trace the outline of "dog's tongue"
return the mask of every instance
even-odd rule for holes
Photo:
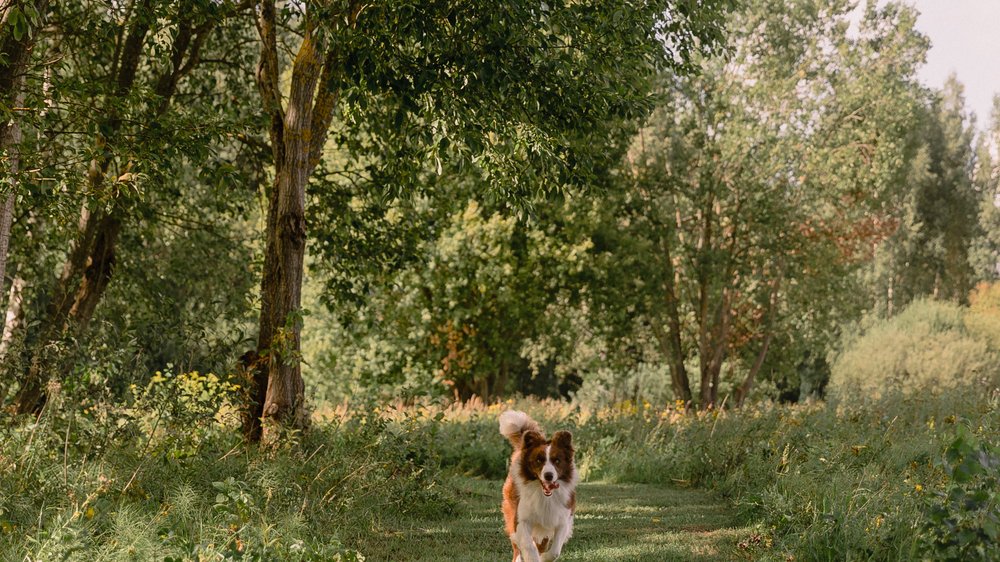
[[[547,496],[551,496],[551,495],[555,489],[559,488],[559,483],[557,482],[547,483],[541,480],[541,486],[543,489],[543,493]]]

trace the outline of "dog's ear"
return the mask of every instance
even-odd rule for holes
[[[558,431],[553,435],[552,444],[558,448],[568,452],[571,457],[574,452],[572,441],[572,434],[567,431]]]
[[[523,434],[522,441],[522,449],[527,450],[545,442],[544,438],[538,431],[528,431]]]

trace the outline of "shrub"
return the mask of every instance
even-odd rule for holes
[[[921,392],[937,393],[962,386],[993,383],[998,379],[1000,356],[985,339],[967,329],[966,324],[967,309],[951,303],[923,300],[915,302],[897,316],[887,320],[877,320],[864,326],[860,335],[848,339],[842,352],[837,355],[832,365],[830,389],[833,395],[844,399],[861,398],[878,398],[897,393],[906,395]]]
[[[979,560],[1000,560],[1000,451],[961,426],[957,438],[951,443],[939,465],[947,476],[947,487],[928,497],[926,531],[922,545],[925,554],[936,560],[955,562]]]
[[[969,308],[965,318],[965,324],[969,332],[987,341],[994,350],[1000,350],[1000,282],[990,284],[981,282],[971,294]]]

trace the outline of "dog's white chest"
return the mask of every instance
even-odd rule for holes
[[[562,488],[554,490],[552,495],[546,497],[539,486],[528,486],[521,497],[518,507],[518,520],[528,522],[531,526],[536,540],[552,535],[558,528],[572,524],[572,514],[567,507],[569,500],[569,491]]]

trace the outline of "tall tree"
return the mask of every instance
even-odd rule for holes
[[[824,319],[839,303],[850,273],[891,230],[891,210],[911,142],[910,117],[920,98],[913,74],[927,43],[914,29],[915,12],[892,3],[879,9],[869,4],[857,39],[848,33],[852,2],[759,0],[747,3],[732,19],[732,57],[704,60],[703,71],[695,77],[664,77],[665,102],[634,143],[624,191],[611,219],[626,226],[641,253],[624,259],[622,269],[630,301],[641,311],[670,369],[675,396],[686,401],[693,399],[687,368],[689,358],[697,358],[700,407],[718,406],[723,368],[728,364],[735,403],[744,401],[765,365],[776,337],[798,338],[800,347],[821,346]]]
[[[261,52],[258,80],[266,114],[276,176],[268,197],[267,236],[252,409],[245,415],[245,432],[253,441],[262,437],[262,420],[299,428],[307,423],[299,359],[301,285],[306,238],[306,186],[323,153],[331,123],[341,125],[337,143],[361,169],[364,178],[390,194],[414,186],[427,170],[426,162],[459,161],[488,180],[496,194],[508,196],[555,188],[568,181],[581,181],[605,160],[589,146],[627,119],[638,116],[647,108],[648,78],[655,69],[686,66],[693,50],[716,48],[720,35],[718,14],[729,2],[543,2],[536,5],[474,1],[451,3],[357,1],[276,5],[275,0],[262,0],[257,10]],[[281,87],[286,27],[296,28],[287,97]]]
[[[9,179],[0,191],[0,267],[0,296],[4,293],[3,289],[5,278],[12,220],[19,181],[20,167],[21,119],[17,113],[23,110],[25,76],[28,70],[32,51],[47,10],[48,0],[12,0],[0,6],[0,154],[4,155],[5,170],[4,175]]]
[[[141,199],[143,178],[154,178],[162,168],[176,164],[156,155],[161,151],[172,154],[175,150],[165,149],[162,129],[182,81],[198,65],[203,46],[218,25],[238,8],[234,3],[194,0],[163,2],[139,0],[107,8],[89,3],[61,3],[53,5],[50,19],[53,48],[67,51],[68,77],[54,87],[69,110],[57,104],[49,113],[94,133],[89,143],[71,142],[69,150],[75,152],[73,160],[89,162],[84,170],[74,166],[62,174],[83,176],[68,181],[82,190],[78,222],[58,278],[54,284],[42,317],[35,324],[34,351],[12,407],[19,414],[38,410],[44,402],[45,377],[62,371],[53,342],[84,333],[111,281],[117,260],[120,238]],[[92,107],[96,115],[81,115],[74,103]],[[91,22],[80,29],[79,21]]]
[[[941,91],[932,92],[926,105],[919,113],[921,143],[918,154],[912,160],[908,174],[907,189],[898,214],[899,226],[886,243],[880,246],[872,273],[877,302],[885,304],[876,308],[890,316],[913,300],[924,296],[965,303],[973,285],[974,275],[970,260],[970,247],[979,234],[978,214],[980,199],[974,177],[977,164],[974,144],[974,123],[964,107],[963,86],[952,75]]]
[[[979,236],[973,241],[970,256],[977,280],[989,282],[1000,280],[1000,154],[1000,96],[995,96],[993,109],[988,129],[980,136],[976,152],[977,158],[974,180],[974,185],[978,192],[979,206]]]

